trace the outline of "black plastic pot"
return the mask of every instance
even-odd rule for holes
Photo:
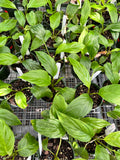
[[[0,66],[0,80],[4,80],[9,76],[10,72],[9,67],[7,66]]]

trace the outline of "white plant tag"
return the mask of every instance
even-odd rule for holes
[[[57,12],[60,12],[61,8],[61,4],[58,4],[57,7]]]
[[[60,71],[61,65],[62,64],[58,62],[56,63],[57,67],[57,73],[54,77],[54,79],[58,79]]]
[[[66,27],[67,15],[63,15],[62,26],[61,33],[63,37],[66,32]]]
[[[111,0],[111,2],[113,5],[116,1],[117,0]]]
[[[120,22],[120,15],[118,18],[118,22]]]
[[[22,76],[23,74],[22,70],[20,68],[16,67],[16,69],[19,75]]]
[[[38,133],[38,137],[39,149],[39,153],[41,157],[42,151],[42,141],[41,134]]]
[[[92,79],[92,80],[98,76],[101,72],[102,71],[97,71],[97,72],[93,74]]]
[[[66,134],[61,138],[64,140],[68,140],[68,136]]]
[[[19,36],[19,38],[22,45],[23,43],[24,37],[23,36]],[[29,49],[28,51],[27,49],[26,55],[30,55]]]
[[[32,160],[30,155],[27,159],[28,160]]]
[[[63,59],[64,57],[64,52],[61,52],[60,55],[60,59]],[[63,43],[66,43],[66,40],[64,38]]]
[[[113,123],[105,130],[105,134],[106,136],[115,131],[116,129],[115,123]]]

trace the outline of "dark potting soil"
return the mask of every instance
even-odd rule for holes
[[[70,144],[66,141],[64,140],[62,140],[61,146],[59,151],[58,156],[60,160],[72,160],[74,157],[73,151]],[[59,145],[59,141],[61,140],[57,139],[50,139],[48,142],[48,149],[52,151],[54,153],[56,153]],[[54,160],[54,156],[48,151],[44,151],[43,150],[42,155],[40,159],[41,160]]]
[[[91,94],[90,97],[92,98],[93,102],[93,109],[94,109],[100,105],[101,104],[102,98],[97,94]],[[85,85],[81,84],[76,88],[75,98],[76,97],[77,97],[84,93],[87,93],[88,91],[88,89]],[[94,84],[91,84],[90,91],[90,93],[97,93],[99,91],[98,87]]]
[[[108,11],[104,11],[102,14],[103,17],[105,21],[109,21],[110,20],[110,16]]]
[[[32,85],[28,82],[20,80],[22,79],[18,79],[10,83],[12,85],[12,89],[16,91],[20,91],[22,89],[26,87],[32,87]],[[30,89],[24,89],[22,92],[24,93],[27,99],[27,103],[31,98],[32,96],[32,92],[31,94]],[[15,100],[15,96],[12,96],[15,92],[12,92],[5,97],[9,98],[11,95],[12,97],[8,100],[11,105],[16,105]]]

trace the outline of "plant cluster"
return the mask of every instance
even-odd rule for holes
[[[35,138],[28,133],[18,142],[17,149],[14,147],[15,141],[15,137],[10,127],[16,125],[21,125],[20,121],[11,110],[12,106],[16,106],[25,109],[28,105],[29,100],[34,96],[37,99],[42,99],[52,103],[49,109],[44,111],[41,113],[42,119],[35,119],[30,121],[35,131],[46,137],[47,137],[43,142],[43,149],[52,153],[55,160],[59,160],[58,154],[63,136],[67,135],[69,141],[73,147],[76,155],[80,157],[75,160],[89,160],[89,154],[87,150],[88,145],[95,145],[95,160],[112,160],[110,159],[119,160],[120,158],[120,131],[105,133],[101,134],[102,130],[110,126],[110,123],[103,119],[95,118],[87,116],[91,111],[102,104],[102,99],[108,103],[114,106],[114,110],[107,113],[108,117],[115,119],[120,118],[120,86],[119,81],[120,59],[120,45],[119,41],[120,24],[119,20],[120,8],[120,3],[116,0],[113,4],[113,0],[85,0],[83,1],[77,0],[73,3],[69,0],[24,0],[20,1],[0,0],[0,6],[3,10],[0,14],[1,19],[0,26],[0,95],[1,99],[0,110],[0,137],[1,141],[0,146],[0,156],[14,159],[18,154],[23,157],[28,157],[36,153],[39,147],[38,143]],[[81,83],[75,88],[71,88],[65,85],[65,77],[60,74],[61,71],[65,70],[68,65],[70,66],[73,74]],[[51,152],[47,146],[49,138],[60,138],[60,143],[56,153]],[[107,82],[102,86],[97,86],[92,82],[94,78],[98,73],[103,74],[107,77]],[[5,80],[10,74],[10,69],[12,69],[19,74],[18,79],[7,84]]]

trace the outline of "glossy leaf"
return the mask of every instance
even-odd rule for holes
[[[36,137],[34,137],[29,133],[27,133],[18,143],[18,152],[20,156],[24,157],[28,157],[36,153],[38,149],[39,148],[38,143],[35,138]]]
[[[8,39],[9,38],[5,36],[1,36],[0,39],[0,47],[3,47],[6,43]]]
[[[10,53],[0,53],[0,65],[10,65],[15,63],[19,61],[18,57]]]
[[[1,139],[0,144],[0,155],[3,156],[9,155],[9,157],[12,153],[14,148],[14,144],[15,140],[14,135],[12,131],[9,127],[5,122],[4,120],[0,119],[0,141]]]
[[[42,70],[32,70],[28,72],[23,74],[20,78],[29,82],[37,85],[42,87],[43,86],[49,86],[51,83],[51,78],[46,71]]]
[[[53,96],[53,94],[51,90],[47,87],[45,87],[33,86],[31,89],[31,93],[38,99],[45,97],[47,97],[52,98]]]
[[[26,18],[29,24],[32,25],[36,25],[37,23],[37,17],[34,11],[32,11],[26,14]]]
[[[0,0],[0,7],[10,8],[15,9],[16,9],[16,6],[13,4],[15,3],[13,3],[9,0]]]
[[[61,17],[60,12],[55,12],[57,13],[52,14],[52,16],[50,16],[50,26],[53,30],[57,28],[59,26]]]
[[[59,138],[65,135],[65,131],[58,120],[56,119],[52,119],[54,120],[50,119],[46,120],[42,119],[38,119],[36,120],[31,120],[32,125],[34,129],[34,130],[47,137],[52,138]]]
[[[120,131],[115,132],[109,134],[109,135],[104,138],[104,141],[110,145],[115,147],[119,147],[120,149]]]
[[[25,16],[23,12],[19,10],[18,10],[14,12],[16,18],[19,23],[23,28],[25,24]]]
[[[49,55],[46,53],[41,51],[37,51],[35,52],[38,58],[41,63],[41,64],[49,74],[53,77],[55,76],[57,72],[57,68],[55,60]]]
[[[101,24],[105,23],[104,22],[104,18],[97,12],[93,12],[90,14],[90,18],[95,21]]]
[[[98,160],[110,160],[110,157],[108,152],[103,146],[99,145],[97,145],[95,151],[95,159]]]
[[[90,141],[93,136],[94,135],[93,130],[92,128],[82,121],[78,119],[76,119],[72,117],[68,116],[65,114],[58,112],[57,112],[59,120],[62,125],[67,133],[74,138],[83,142],[87,142]]]
[[[105,37],[100,34],[99,35],[98,42],[103,45],[105,46],[106,49],[109,45],[108,41]]]
[[[41,69],[40,63],[34,60],[30,59],[27,59],[23,61],[22,62],[23,65],[28,71],[33,70]]]
[[[4,96],[10,93],[12,90],[11,88],[0,88],[0,96]]]
[[[108,25],[107,26],[104,30],[104,31],[108,30],[112,30],[114,32],[120,32],[120,23],[118,22],[119,23],[115,23]]]
[[[0,47],[0,53],[10,53],[10,49],[6,46],[2,46],[4,47]]]
[[[72,117],[77,118],[81,118],[87,115],[91,110],[93,106],[93,102],[89,95],[87,94],[82,94],[82,95],[74,99],[68,106],[66,112],[66,114]]]
[[[62,52],[73,53],[77,53],[81,51],[83,48],[84,50],[84,45],[78,42],[74,42],[70,43],[63,43],[59,45],[56,51],[56,54],[58,54]]]
[[[120,85],[118,84],[114,84],[110,85],[103,87],[99,90],[99,95],[105,100],[111,103],[118,105],[120,105],[120,93],[119,95],[120,91]]]
[[[31,40],[31,36],[29,30],[25,35],[22,46],[21,51],[22,56],[24,57],[29,47]]]
[[[90,88],[91,83],[91,79],[88,71],[83,65],[74,59],[70,58],[69,59],[71,64],[72,64],[74,71],[82,82],[89,88]]]
[[[38,1],[34,0],[30,0],[27,6],[27,8],[36,8],[44,6],[47,4],[48,0],[43,0],[45,1],[41,0],[36,0]]]
[[[85,25],[87,21],[88,17],[90,14],[91,9],[89,0],[85,0],[81,10],[81,14],[80,23],[81,25]]]
[[[113,119],[117,119],[120,118],[120,106],[116,106],[113,111],[111,111],[107,112],[107,116],[113,118]]]
[[[79,7],[79,5],[76,5],[71,3],[69,4],[68,4],[66,9],[66,13],[69,19],[72,19],[76,13]]]
[[[82,56],[80,59],[80,63],[85,66],[88,71],[90,71],[91,66],[91,62],[89,58],[85,56]]]
[[[8,31],[12,29],[16,26],[17,20],[13,19],[8,19],[0,23],[0,33],[4,31]]]
[[[22,109],[25,109],[27,106],[26,97],[23,92],[20,91],[16,93],[15,96],[15,101],[18,106]]]
[[[0,119],[4,120],[5,121],[7,125],[11,126],[20,125],[21,123],[17,116],[6,109],[4,109],[0,108]]]

